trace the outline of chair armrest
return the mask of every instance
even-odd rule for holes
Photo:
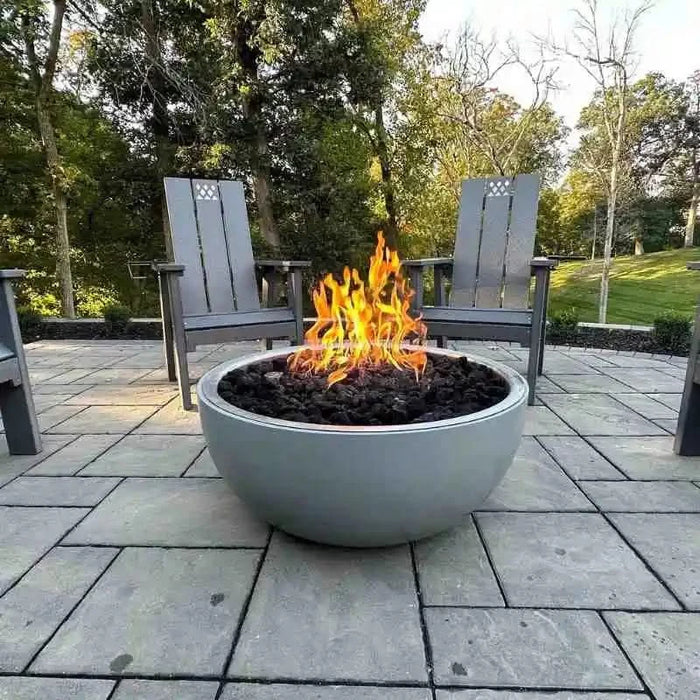
[[[692,270],[696,270],[700,271],[700,261],[695,261],[697,262],[688,262],[687,265],[687,269]]]
[[[185,265],[176,263],[164,263],[152,262],[152,269],[158,274],[171,274],[182,275],[185,269]]]
[[[263,269],[278,269],[285,272],[295,269],[299,269],[310,268],[311,264],[311,261],[303,260],[284,260],[263,259],[255,261],[256,267]]]
[[[26,275],[26,271],[21,269],[0,269],[0,279],[16,279],[24,277]]]
[[[422,268],[449,266],[453,266],[454,262],[453,258],[449,257],[443,257],[439,258],[431,258],[407,260],[401,261],[401,265],[407,268]]]
[[[531,260],[530,265],[532,275],[536,274],[540,270],[545,270],[550,271],[554,269],[558,266],[558,261],[544,257],[536,257]]]

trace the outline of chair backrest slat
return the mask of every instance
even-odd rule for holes
[[[208,310],[195,212],[191,183],[189,179],[173,178],[165,178],[165,189],[174,259],[175,262],[185,265],[185,270],[180,284],[184,316],[206,314]]]
[[[480,179],[465,180],[462,184],[461,196],[454,255],[454,263],[450,301],[453,306],[469,307],[473,306],[474,302],[477,278],[478,253],[481,234],[481,228],[485,179]]]
[[[503,308],[527,308],[531,277],[530,266],[534,251],[540,181],[539,174],[524,174],[516,176],[513,198],[506,256],[503,304]]]
[[[478,279],[475,303],[475,307],[492,308],[499,308],[501,304],[504,265],[510,201],[509,195],[511,183],[509,178],[489,179],[485,188],[484,211],[479,260]]]
[[[455,246],[452,291],[449,304],[456,307],[503,308],[527,309],[530,281],[530,262],[533,257],[540,178],[538,174],[523,174],[514,178],[504,177],[483,178],[468,180],[463,183]]]
[[[209,304],[210,313],[221,313],[232,312],[235,308],[230,268],[223,224],[219,188],[216,181],[193,179],[192,182],[204,271]]]
[[[221,194],[223,209],[223,223],[227,238],[229,259],[236,299],[236,307],[238,311],[254,311],[260,309],[260,304],[255,273],[255,266],[245,201],[243,185],[238,181],[219,181],[219,189]]]

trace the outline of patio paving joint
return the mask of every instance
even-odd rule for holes
[[[83,594],[63,618],[53,631],[40,646],[30,659],[23,669],[23,674],[27,674],[28,670],[42,652],[52,640],[68,619],[102,578],[110,569],[118,557],[122,554],[123,548],[112,548],[117,550],[114,555],[102,571],[86,589]]]
[[[474,514],[470,514],[470,518],[474,526],[492,572],[497,585],[506,609],[510,606],[502,580],[493,560],[489,547],[482,531],[481,526]]]
[[[644,566],[661,585],[679,606],[680,610],[675,612],[689,611],[687,607],[677,595],[673,591],[666,582],[647,561],[637,547],[632,544],[629,538],[625,536],[621,530],[608,515],[607,512],[599,511],[600,514],[610,526],[643,564]],[[651,515],[648,512],[643,515]],[[666,610],[665,612],[674,612]],[[644,609],[645,613],[648,610]]]
[[[428,686],[433,700],[435,700],[434,667],[432,650],[430,643],[428,628],[423,614],[424,604],[415,551],[415,543],[411,542],[409,545],[410,556],[418,605],[419,621],[425,657],[425,663],[428,680]]]
[[[225,659],[221,673],[221,678],[225,679],[230,666],[241,636],[244,623],[261,574],[262,569],[268,553],[274,532],[274,528],[270,528],[265,545],[259,558],[257,564],[253,579],[242,606],[238,621],[236,626],[230,648]],[[224,690],[225,680],[222,680],[215,696],[215,700],[220,698]]]
[[[598,616],[602,621],[618,648],[630,667],[633,671],[644,690],[648,694],[650,698],[656,698],[647,684],[640,671],[634,663],[632,659],[614,632],[606,617],[600,612],[598,612]]]

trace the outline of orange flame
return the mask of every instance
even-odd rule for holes
[[[289,364],[292,371],[329,372],[327,384],[331,385],[346,378],[351,370],[389,363],[398,369],[412,369],[417,377],[424,371],[427,360],[425,350],[419,344],[413,350],[401,346],[411,342],[423,343],[427,330],[420,318],[412,318],[409,314],[410,303],[414,293],[401,273],[399,255],[387,247],[380,231],[375,252],[371,258],[367,284],[361,279],[357,270],[344,267],[342,283],[337,282],[331,274],[326,275],[312,294],[318,318],[305,335],[306,346],[290,356]]]

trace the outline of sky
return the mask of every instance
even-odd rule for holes
[[[581,7],[581,0],[429,0],[420,22],[420,28],[425,40],[453,42],[459,27],[467,23],[486,37],[493,35],[504,41],[510,37],[520,45],[524,53],[533,47],[532,35],[545,35],[549,32],[559,42],[563,42],[573,26],[572,7]],[[635,74],[638,78],[650,71],[660,71],[670,78],[682,80],[694,71],[700,69],[700,0],[658,0],[643,18],[635,42],[638,66]],[[595,86],[592,80],[574,62],[566,62],[560,68],[556,79],[562,88],[550,97],[556,111],[564,117],[568,126],[574,128],[581,109],[589,100]],[[523,102],[528,100],[529,92],[524,87],[525,83],[519,75],[510,72],[495,81],[498,87]],[[599,5],[604,16],[609,18],[633,5],[623,0],[599,0]],[[576,141],[574,132],[570,144]]]

